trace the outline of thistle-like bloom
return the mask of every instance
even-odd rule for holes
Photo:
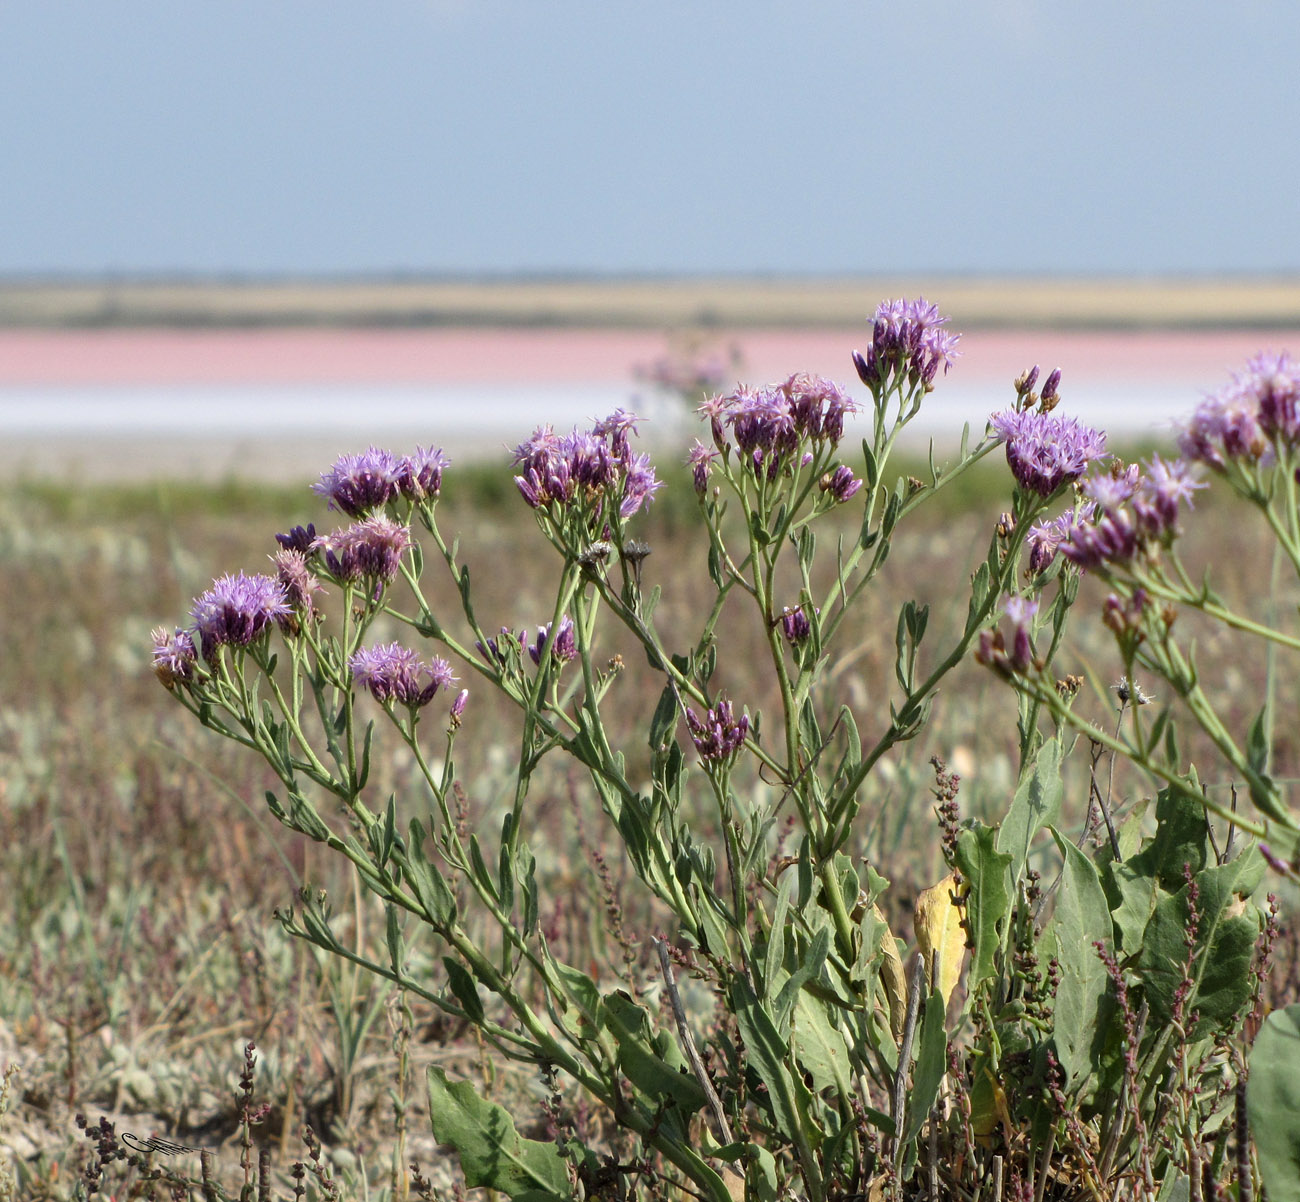
[[[514,462],[522,471],[514,480],[528,506],[540,510],[554,505],[595,504],[594,516],[599,517],[606,500],[617,500],[621,517],[628,518],[650,502],[660,486],[647,455],[632,453],[629,435],[635,431],[635,416],[620,409],[594,425],[590,431],[574,431],[565,436],[556,435],[550,425],[538,427],[531,438],[514,449]]]
[[[193,603],[191,610],[203,657],[209,660],[220,645],[246,647],[266,631],[270,624],[291,614],[292,610],[281,582],[267,575],[241,573],[222,576],[214,581],[212,588],[198,597]]]
[[[443,470],[451,463],[441,449],[417,447],[414,453],[401,459],[397,466],[397,486],[401,495],[415,502],[439,495]]]
[[[151,632],[153,643],[152,664],[155,675],[166,688],[173,689],[177,683],[188,684],[193,678],[197,655],[193,638],[187,631],[180,629],[171,632],[160,626]]]
[[[706,763],[726,760],[735,755],[743,744],[749,729],[749,719],[747,713],[735,718],[730,701],[720,700],[700,718],[689,707],[686,712],[687,725],[696,750]]]
[[[409,528],[381,514],[316,539],[312,548],[321,553],[330,573],[337,579],[350,582],[365,580],[387,583],[395,577],[400,567],[402,555],[414,544]]]
[[[550,654],[561,663],[573,660],[578,655],[573,623],[569,616],[563,616],[560,622],[553,641],[550,646]],[[535,664],[540,664],[541,658],[550,636],[551,623],[539,627],[534,643],[527,648],[529,656]]]
[[[1038,412],[1011,409],[992,415],[990,422],[998,438],[1006,443],[1007,461],[1020,485],[1044,497],[1052,496],[1061,486],[1080,477],[1091,462],[1105,454],[1105,435],[1070,418]]]
[[[730,393],[709,398],[697,410],[710,421],[714,442],[719,452],[733,446],[756,473],[771,476],[796,462],[809,461],[809,446],[837,445],[843,434],[845,416],[858,411],[859,406],[838,384],[821,377],[802,373],[793,375],[781,384],[757,389],[741,386]],[[691,459],[699,489],[701,467],[707,465],[700,451],[692,450]]]
[[[1004,614],[1011,621],[1013,631],[1012,648],[1008,658],[1008,666],[1012,671],[1023,673],[1034,663],[1031,629],[1032,620],[1038,614],[1038,600],[1020,596],[1007,596],[1004,600]]]
[[[283,587],[287,601],[297,618],[309,620],[316,614],[314,596],[324,590],[319,580],[309,568],[305,554],[298,550],[283,548],[272,557],[277,569],[277,577]]]
[[[1096,504],[1090,500],[1085,500],[1076,507],[1069,508],[1055,519],[1037,523],[1030,527],[1027,543],[1029,550],[1029,570],[1034,573],[1041,573],[1049,567],[1056,555],[1059,546],[1068,538],[1075,527],[1091,521],[1096,512]]]
[[[1179,449],[1185,457],[1221,471],[1229,460],[1260,462],[1271,456],[1274,447],[1294,447],[1300,443],[1300,418],[1297,414],[1297,404],[1300,399],[1300,365],[1287,354],[1259,354],[1249,361],[1245,371],[1234,375],[1230,383],[1206,400],[1195,412],[1179,438]]]
[[[348,665],[354,685],[367,690],[382,704],[393,701],[415,708],[427,705],[440,690],[449,687],[456,681],[449,662],[438,657],[426,664],[414,650],[395,642],[360,649],[349,658]]]
[[[819,482],[819,488],[824,492],[829,494],[836,503],[844,503],[853,497],[863,486],[863,480],[854,477],[851,470],[846,465],[841,465],[834,470],[824,475]]]
[[[330,508],[337,509],[355,519],[382,507],[398,496],[404,471],[404,465],[391,452],[372,447],[362,454],[349,454],[341,456],[330,469],[321,475],[320,481],[312,486],[313,491],[329,499]]]
[[[943,329],[950,318],[940,315],[937,306],[919,297],[913,302],[901,299],[882,302],[877,309],[872,322],[872,344],[865,353],[854,350],[853,357],[860,379],[877,395],[886,390],[891,381],[903,376],[911,387],[921,387],[930,392],[941,367],[945,375],[960,353],[956,348],[961,335]]]

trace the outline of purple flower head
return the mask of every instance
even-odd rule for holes
[[[214,581],[213,586],[194,601],[191,610],[203,657],[209,660],[221,644],[245,648],[265,632],[272,623],[292,613],[282,583],[267,575],[241,573],[223,576]]]
[[[384,515],[378,515],[318,538],[312,548],[320,551],[331,574],[339,580],[350,582],[365,580],[388,583],[397,575],[403,554],[414,544],[409,528]]]
[[[749,729],[749,719],[747,713],[735,718],[731,703],[726,700],[720,700],[700,718],[689,707],[686,712],[687,725],[696,750],[706,763],[724,761],[734,756],[743,744]]]
[[[819,488],[825,493],[829,494],[836,503],[844,503],[854,496],[863,486],[863,480],[854,477],[851,469],[845,465],[841,465],[833,471],[826,473],[819,482]]]
[[[277,578],[283,587],[286,599],[296,617],[309,620],[315,615],[314,595],[324,590],[323,586],[309,568],[305,554],[298,550],[283,548],[272,557],[277,569]],[[283,625],[292,619],[280,619]]]
[[[802,605],[792,609],[788,607],[784,608],[779,619],[783,635],[792,646],[798,646],[805,642],[811,635],[811,623]]]
[[[538,427],[531,439],[515,448],[514,461],[523,471],[514,479],[526,503],[533,508],[576,504],[591,505],[593,517],[599,519],[606,501],[617,501],[621,517],[628,518],[650,502],[660,486],[647,455],[632,453],[629,435],[634,432],[637,418],[621,408],[586,431],[576,431],[558,437],[550,426]]]
[[[1008,658],[1008,666],[1013,671],[1022,673],[1034,664],[1031,625],[1039,609],[1038,600],[1020,596],[1008,596],[1004,598],[1003,610],[1005,615],[1011,622],[1013,631],[1012,648]]]
[[[152,664],[155,675],[164,686],[171,690],[177,683],[187,684],[193,679],[197,655],[193,638],[187,631],[179,629],[171,632],[161,627],[150,632],[153,643]]]
[[[401,460],[398,465],[397,487],[402,495],[415,502],[439,495],[443,470],[451,463],[441,449],[417,447],[415,451]]]
[[[1141,531],[1148,538],[1159,540],[1176,532],[1179,504],[1184,503],[1191,509],[1194,491],[1207,485],[1192,478],[1192,465],[1182,459],[1167,463],[1157,455],[1152,458],[1134,496],[1132,504]]]
[[[567,616],[563,616],[560,622],[554,639],[550,646],[550,652],[559,662],[568,662],[577,657],[577,649],[572,620]],[[540,664],[541,658],[550,636],[551,623],[539,627],[534,643],[528,647],[528,653],[534,664]]]
[[[305,527],[297,525],[287,533],[276,533],[275,539],[283,549],[300,552],[305,555],[310,553],[317,536],[314,524],[309,524]]]
[[[355,519],[382,507],[398,495],[403,471],[402,465],[392,453],[372,446],[365,453],[342,455],[312,488],[317,493],[328,498],[330,507],[341,511]]]
[[[695,491],[701,495],[707,490],[713,462],[718,458],[719,452],[696,439],[689,453],[687,462],[692,468]]]
[[[1105,435],[1072,419],[1034,411],[1023,412],[1012,409],[993,415],[990,422],[998,438],[1006,443],[1007,460],[1019,484],[1043,497],[1051,496],[1062,486],[1080,477],[1091,462],[1105,454]]]
[[[1185,457],[1223,471],[1227,461],[1268,462],[1274,446],[1293,447],[1300,443],[1300,418],[1297,414],[1297,403],[1300,398],[1300,366],[1287,354],[1260,354],[1250,359],[1244,372],[1235,374],[1229,384],[1203,402],[1189,421],[1179,439],[1179,449]]]
[[[861,407],[844,390],[840,385],[826,378],[805,373],[800,373],[792,376],[781,386],[799,439],[825,440],[836,446],[843,435],[845,414],[857,413]]]
[[[512,632],[508,627],[502,626],[496,638],[487,638],[486,643],[480,642],[476,643],[476,648],[483,657],[490,662],[499,666],[504,666],[509,662],[512,652],[516,655],[521,651],[525,640],[523,634]]]
[[[427,705],[440,690],[448,687],[456,681],[449,662],[438,657],[425,664],[414,650],[395,642],[360,649],[349,658],[348,665],[355,687],[367,689],[380,704],[394,701],[415,708]]]
[[[961,336],[943,329],[949,318],[940,314],[937,306],[919,297],[912,301],[902,299],[885,301],[878,306],[872,322],[872,343],[866,353],[855,351],[853,357],[860,378],[875,394],[886,388],[892,378],[905,377],[912,388],[921,387],[929,392],[941,368],[945,373],[960,354],[956,347]]]
[[[1122,564],[1130,562],[1136,554],[1141,543],[1139,530],[1127,509],[1117,509],[1100,515],[1095,523],[1074,525],[1059,549],[1062,556],[1084,570],[1095,569],[1107,564]]]
[[[1091,521],[1096,512],[1096,506],[1091,500],[1085,500],[1079,506],[1068,509],[1055,519],[1037,523],[1030,527],[1027,543],[1030,552],[1029,569],[1036,574],[1045,571],[1051,564],[1061,543],[1067,539],[1075,526]]]
[[[467,688],[461,690],[457,695],[450,708],[450,717],[453,728],[459,726],[461,720],[465,711],[469,697],[469,691]]]
[[[1107,473],[1090,477],[1082,483],[1081,490],[1084,496],[1093,502],[1095,508],[1102,511],[1109,511],[1117,508],[1130,500],[1137,490],[1140,480],[1140,470],[1135,463],[1120,471],[1113,470]]]

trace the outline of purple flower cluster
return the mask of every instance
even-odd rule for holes
[[[530,439],[516,447],[513,460],[522,471],[514,480],[526,502],[535,510],[557,504],[564,507],[597,499],[617,500],[620,517],[627,518],[652,501],[654,493],[662,486],[656,477],[648,455],[633,453],[628,435],[635,431],[637,417],[620,409],[587,431],[575,431],[563,436],[555,434],[551,425],[539,427]]]
[[[812,460],[807,446],[837,446],[843,435],[845,416],[858,411],[859,405],[837,384],[824,378],[800,373],[778,385],[755,389],[742,386],[729,393],[717,395],[701,405],[697,411],[710,420],[713,441],[718,451],[726,453],[734,445],[745,462],[752,467],[756,475],[765,474],[771,479],[780,471]],[[690,454],[698,492],[711,460],[700,443]]]
[[[213,586],[193,602],[191,612],[203,657],[209,660],[220,646],[246,647],[264,633],[272,623],[289,617],[293,612],[283,585],[275,578],[263,574],[248,575],[241,572],[222,576],[213,582]]]
[[[1264,462],[1277,450],[1300,446],[1300,416],[1296,407],[1300,397],[1300,365],[1287,354],[1262,353],[1249,360],[1245,371],[1234,375],[1230,383],[1200,405],[1179,437],[1179,449],[1185,457],[1222,471],[1229,460]]]
[[[855,477],[847,466],[841,464],[834,471],[826,473],[819,481],[818,486],[821,491],[828,494],[837,503],[845,503],[863,487],[863,481]]]
[[[913,389],[919,386],[930,392],[941,367],[945,374],[960,353],[956,348],[961,335],[943,329],[950,319],[940,314],[937,306],[919,297],[912,301],[900,299],[882,302],[877,308],[872,325],[872,344],[865,353],[854,350],[853,357],[860,379],[878,396],[888,390],[892,381],[903,377]]]
[[[186,684],[193,680],[197,655],[194,642],[190,632],[180,629],[170,632],[164,627],[152,630],[153,650],[152,663],[155,674],[162,684],[170,690],[178,683]]]
[[[572,619],[564,615],[561,619],[549,649],[552,656],[561,662],[567,662],[576,658],[578,654]],[[546,649],[551,632],[551,623],[539,626],[534,642],[527,646],[528,653],[534,664],[540,664],[542,655]]]
[[[414,650],[394,642],[360,649],[349,658],[348,665],[355,687],[367,689],[380,704],[394,701],[415,708],[427,705],[440,689],[450,687],[456,680],[449,662],[436,656],[430,663],[423,662]]]
[[[812,631],[810,621],[802,605],[793,608],[785,607],[780,616],[779,621],[784,637],[793,646],[798,646],[807,640],[810,636]]]
[[[380,514],[314,539],[310,549],[320,553],[328,570],[336,579],[349,582],[368,581],[389,582],[397,575],[403,555],[413,544],[410,528]]]
[[[365,453],[342,455],[312,488],[328,499],[330,507],[356,518],[380,509],[400,496],[416,502],[439,494],[443,470],[450,462],[440,449],[418,447],[412,455],[398,458],[394,453],[371,446]]]
[[[747,713],[735,718],[731,703],[726,700],[720,700],[700,718],[689,707],[686,712],[687,725],[696,750],[706,762],[719,762],[731,758],[741,747],[748,733],[750,723]]]
[[[293,611],[302,619],[310,620],[316,613],[314,596],[324,590],[319,580],[311,571],[304,551],[282,547],[272,558],[277,568],[277,577],[284,589],[286,598]]]
[[[1091,462],[1105,454],[1105,435],[1072,419],[1041,411],[1010,409],[991,416],[990,423],[997,437],[1006,443],[1007,460],[1019,485],[1044,497],[1051,496],[1061,487],[1082,475]]]
[[[1029,550],[1029,570],[1036,574],[1045,571],[1053,561],[1061,543],[1067,540],[1075,526],[1087,523],[1094,516],[1096,508],[1092,501],[1086,500],[1068,509],[1055,519],[1042,521],[1030,527],[1027,543]]]
[[[707,489],[713,463],[720,455],[719,450],[709,446],[696,439],[688,455],[687,463],[692,469],[694,486],[696,493],[702,495]]]
[[[1145,474],[1139,474],[1135,464],[1123,473],[1115,473],[1087,480],[1082,489],[1094,507],[1092,520],[1074,524],[1059,545],[1060,554],[1082,569],[1097,568],[1106,563],[1121,564],[1131,561],[1141,548],[1169,541],[1176,533],[1179,504],[1191,505],[1194,490],[1205,486],[1191,478],[1192,466],[1181,459],[1170,463],[1153,456]]]

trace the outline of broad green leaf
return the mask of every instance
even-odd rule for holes
[[[1049,930],[1056,941],[1060,983],[1054,999],[1053,1024],[1057,1058],[1066,1076],[1067,1089],[1087,1082],[1094,1065],[1094,1050],[1099,1014],[1108,989],[1108,975],[1094,945],[1099,942],[1108,946],[1112,940],[1112,918],[1095,866],[1076,846],[1054,829],[1053,835],[1064,859],[1061,881]]]
[[[916,1138],[936,1101],[947,1066],[946,1004],[940,993],[932,991],[927,998],[921,1018],[919,1046],[912,1075],[912,1087],[907,1097],[903,1140],[906,1145]],[[907,1071],[904,1065],[899,1071]]]
[[[450,957],[443,957],[442,962],[448,974],[448,982],[452,992],[471,1022],[477,1025],[484,1021],[484,1008],[473,977],[467,969],[458,961]]]
[[[795,1055],[801,1067],[812,1076],[814,1091],[834,1089],[840,1098],[849,1098],[853,1094],[850,1078],[850,1054],[844,1035],[834,1024],[828,1006],[804,989],[799,993],[795,1007],[791,1037]]]
[[[684,1059],[674,1040],[666,1032],[656,1034],[652,1031],[648,1012],[620,991],[605,995],[602,1015],[619,1048],[618,1059],[619,1067],[632,1083],[657,1104],[667,1103],[678,1107],[685,1116],[697,1113],[707,1101],[702,1087],[686,1068]]]
[[[1300,1002],[1271,1013],[1264,1022],[1250,1052],[1247,1105],[1250,1129],[1257,1150],[1260,1173],[1271,1202],[1300,1202]]]
[[[999,823],[996,844],[997,850],[1011,856],[1011,882],[1017,882],[1024,870],[1033,841],[1041,830],[1056,823],[1059,818],[1063,790],[1060,775],[1061,746],[1054,738],[1045,743],[1038,752],[1032,769],[1023,776],[1004,819]]]
[[[518,1134],[512,1116],[502,1107],[479,1097],[467,1080],[451,1084],[442,1068],[430,1066],[428,1073],[429,1111],[435,1139],[456,1149],[468,1188],[484,1187],[502,1192],[517,1202],[558,1202],[572,1197],[567,1164],[555,1143],[525,1139]]]

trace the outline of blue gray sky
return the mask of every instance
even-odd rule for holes
[[[1292,0],[976,0],[882,3],[872,0],[654,0],[0,0],[0,274],[768,273],[1278,274],[1300,271],[1300,11]]]

